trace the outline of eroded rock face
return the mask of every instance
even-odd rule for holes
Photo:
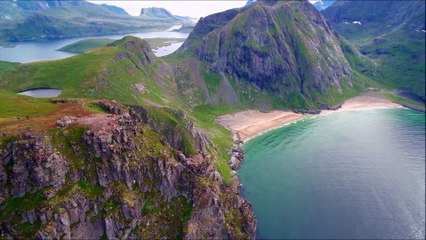
[[[0,172],[3,193],[14,197],[23,197],[28,190],[32,192],[45,188],[50,188],[56,193],[65,183],[65,176],[68,170],[66,161],[60,154],[56,153],[46,141],[44,136],[34,136],[29,134],[25,134],[22,140],[8,144],[2,151],[0,157],[1,163]],[[10,184],[6,187],[8,180]]]
[[[242,141],[240,136],[238,133],[238,132],[233,131],[232,134],[232,138],[234,143],[234,147],[231,150],[231,156],[229,162],[231,169],[234,170],[238,169],[240,166],[241,162],[244,158],[244,152],[242,148],[243,141]]]
[[[152,51],[151,48],[147,42],[141,39],[130,36],[127,36],[113,44],[123,47],[124,51],[119,51],[113,60],[116,61],[124,59],[128,59],[134,63],[137,67],[141,67],[145,65],[153,64],[155,60],[155,56]]]
[[[86,127],[73,125],[65,129],[58,129],[40,136],[29,133],[19,136],[2,147],[0,154],[0,187],[2,195],[0,202],[0,219],[3,236],[16,238],[30,236],[42,239],[62,238],[69,239],[95,239],[104,236],[110,239],[133,238],[185,238],[189,239],[222,238],[250,239],[255,237],[256,226],[250,204],[238,195],[239,180],[238,175],[233,174],[231,186],[226,186],[214,166],[212,158],[203,150],[209,142],[190,124],[188,131],[198,144],[198,153],[188,156],[161,141],[161,137],[143,119],[136,111],[131,110],[120,114],[128,114],[129,118],[114,128],[102,128],[90,129]],[[23,224],[29,224],[30,228],[25,232],[19,227]],[[26,203],[16,209],[13,205],[14,201]]]

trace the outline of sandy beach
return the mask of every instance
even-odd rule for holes
[[[230,114],[219,116],[216,120],[219,124],[231,130],[238,132],[242,140],[245,141],[251,138],[267,131],[311,117],[312,115],[307,114],[305,115],[288,111],[274,111],[266,113],[255,110],[249,110],[247,111],[239,112],[234,114]],[[334,112],[341,111],[359,110],[366,109],[389,108],[402,108],[402,106],[385,99],[369,96],[359,96],[354,98],[353,98],[346,101],[339,110],[333,111],[323,110],[320,115],[327,114]]]

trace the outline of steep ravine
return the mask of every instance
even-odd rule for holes
[[[175,126],[175,136],[158,134],[165,129],[157,129],[161,124],[166,125],[167,121],[152,124],[150,120],[151,116],[158,113],[139,107],[134,108],[126,107],[114,103],[102,102],[103,106],[116,115],[115,119],[116,125],[112,127],[108,124],[90,122],[90,117],[74,117],[58,123],[66,128],[50,129],[36,133],[27,131],[10,138],[0,146],[0,217],[2,238],[25,238],[50,239],[57,238],[76,239],[169,238],[203,239],[210,238],[252,239],[255,237],[256,223],[250,204],[239,195],[238,188],[240,184],[238,174],[233,174],[232,184],[228,186],[223,183],[223,179],[214,167],[212,159],[207,149],[212,147],[205,135],[194,128],[192,123],[183,115],[175,116],[185,125],[185,131]],[[194,152],[185,154],[180,150],[195,148]]]

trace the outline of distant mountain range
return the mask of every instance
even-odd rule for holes
[[[149,8],[142,8],[141,11],[140,17],[151,19],[170,20],[182,21],[191,19],[189,17],[185,17],[174,15],[167,10],[163,8],[160,8],[153,7]]]
[[[361,53],[378,63],[383,67],[383,81],[396,87],[407,90],[425,98],[425,37],[426,33],[425,24],[425,1],[367,1],[359,0],[357,1],[338,1],[322,12],[335,30],[356,46]]]
[[[154,29],[166,29],[173,25],[183,24],[187,18],[172,15],[166,9],[154,9],[142,10],[146,13],[139,17],[130,16],[126,11],[121,8],[104,4],[100,5],[82,1],[48,0],[31,1],[21,0],[6,0],[0,2],[0,42],[12,42],[45,39],[54,39],[71,37],[94,36],[116,34]]]
[[[335,1],[336,0],[320,0],[318,1],[313,4],[316,9],[320,11],[321,11],[331,6]]]
[[[249,6],[255,2],[255,0],[249,0],[246,2],[246,6]]]

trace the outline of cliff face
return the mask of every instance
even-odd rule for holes
[[[184,44],[180,51],[191,51],[196,58],[209,64],[209,68],[214,72],[227,74],[234,78],[248,82],[263,90],[271,92],[283,99],[294,99],[301,102],[313,102],[318,106],[325,105],[325,99],[330,96],[332,91],[341,94],[344,88],[351,87],[351,69],[343,53],[337,38],[321,14],[307,1],[259,1],[249,6],[213,15],[200,20]]]
[[[176,137],[162,138],[159,130],[149,123],[149,111],[142,108],[129,108],[106,103],[110,111],[122,116],[115,119],[117,126],[112,127],[99,121],[93,122],[90,117],[72,118],[76,122],[65,128],[51,129],[45,132],[36,134],[27,132],[12,138],[0,147],[0,217],[2,237],[20,238],[25,237],[35,237],[41,239],[64,238],[79,239],[97,239],[104,236],[109,239],[126,238],[181,238],[194,239],[217,238],[255,238],[255,222],[251,207],[238,193],[239,180],[237,174],[233,174],[233,183],[230,187],[224,184],[220,175],[215,169],[211,157],[205,149],[210,143],[189,121],[182,118],[185,123],[185,133],[189,138],[189,142],[183,143],[182,134],[176,133]],[[184,154],[180,149],[189,144],[198,150],[191,154]],[[105,116],[106,121],[113,121]]]

